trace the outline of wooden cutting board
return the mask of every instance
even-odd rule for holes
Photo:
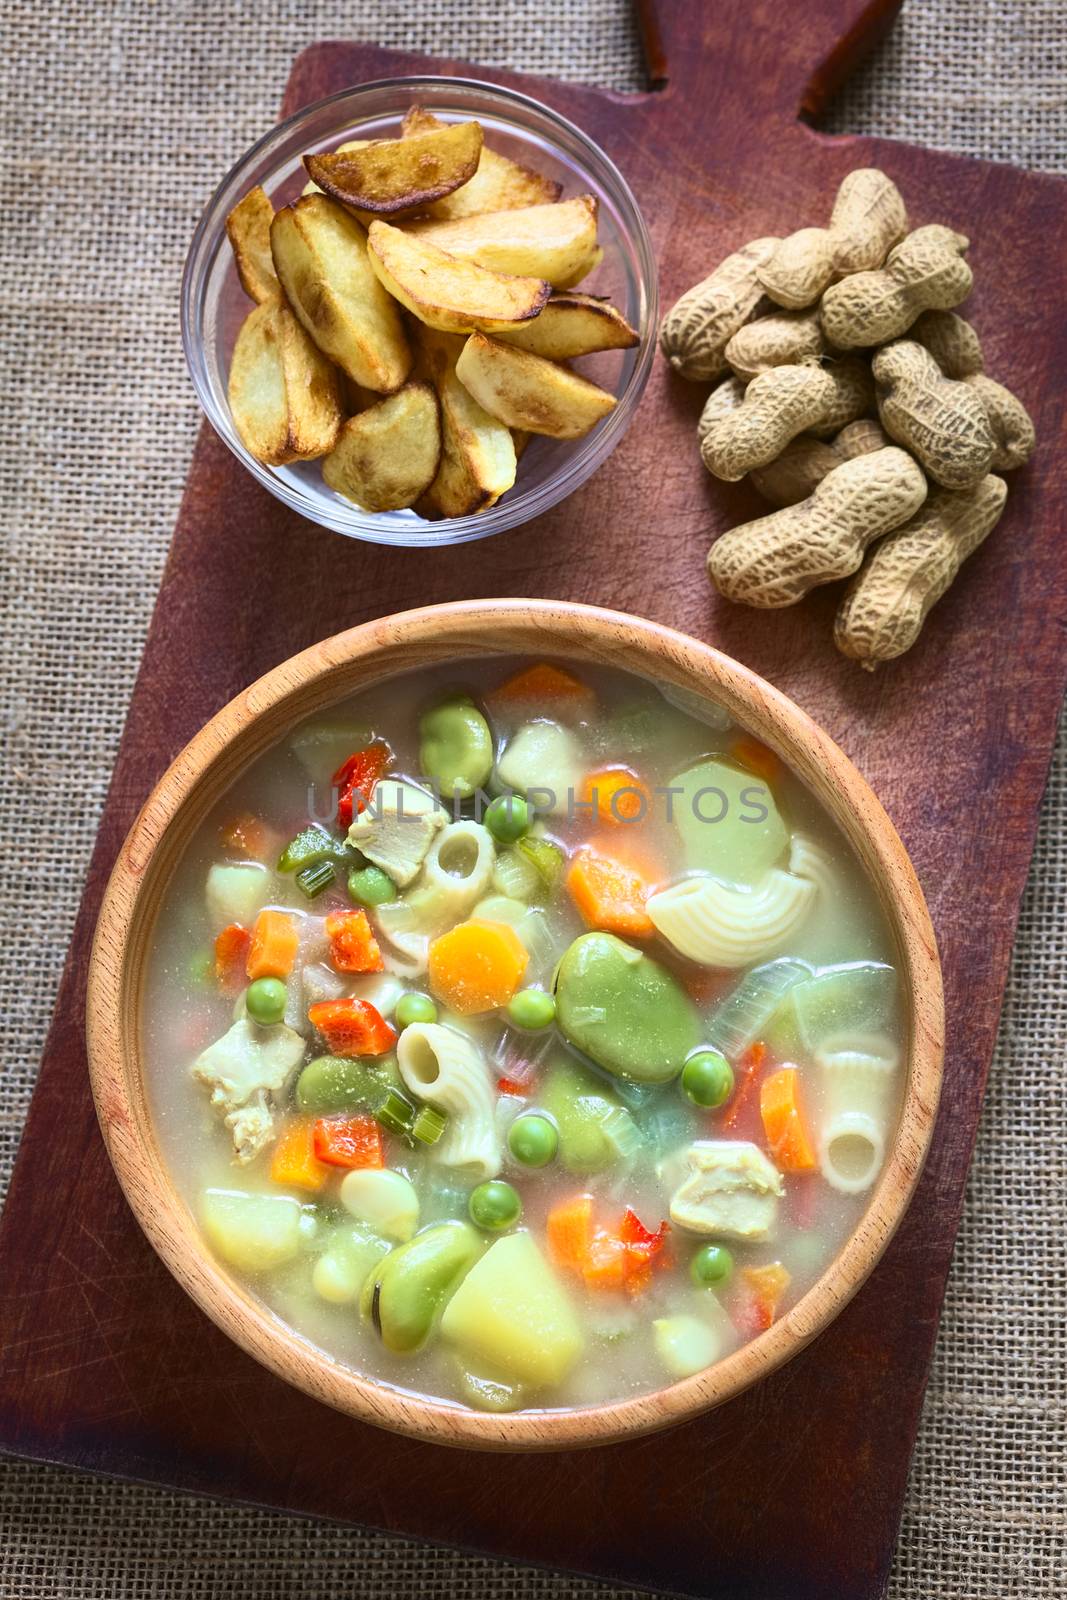
[[[897,179],[916,221],[948,220],[970,234],[977,286],[972,305],[993,372],[1027,400],[1043,447],[1012,485],[1007,514],[904,660],[871,678],[838,657],[829,640],[834,597],[825,593],[783,615],[733,609],[710,593],[702,566],[710,536],[758,509],[748,490],[712,482],[700,465],[692,429],[704,395],[657,368],[635,427],[600,475],[546,518],[488,543],[417,555],[348,542],[291,516],[259,489],[206,427],[196,450],[0,1237],[0,1445],[9,1452],[345,1520],[609,1578],[702,1595],[866,1600],[883,1593],[1067,667],[1067,493],[1058,445],[1067,327],[1056,309],[1067,242],[1062,182],[876,139],[825,139],[797,119],[817,107],[893,15],[896,4],[838,0],[675,0],[643,9],[654,92],[634,97],[487,72],[550,103],[599,141],[627,174],[654,232],[665,304],[745,239],[825,219],[834,189],[849,168],[876,163]],[[86,954],[102,886],[126,827],[169,759],[209,715],[262,671],[319,637],[378,614],[455,596],[563,596],[633,610],[710,640],[776,682],[826,725],[876,787],[909,846],[929,898],[945,959],[950,1041],[942,1119],[919,1195],[883,1263],[837,1324],[787,1368],[730,1406],[676,1431],[628,1445],[550,1458],[477,1457],[383,1435],[325,1410],[257,1368],[186,1300],[139,1235],[109,1169],[89,1101],[82,1032]],[[478,71],[347,43],[321,43],[297,60],[284,111],[367,79],[402,73]]]

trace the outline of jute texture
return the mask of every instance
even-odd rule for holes
[[[0,200],[0,360],[6,440],[0,463],[3,522],[4,761],[0,767],[0,1036],[0,1192],[6,1185],[93,836],[199,419],[180,350],[177,299],[182,259],[199,209],[224,168],[273,121],[293,54],[315,38],[345,36],[629,89],[641,87],[641,62],[626,0],[280,0],[274,5],[73,0],[8,4],[0,96],[5,139]],[[894,1598],[1045,1597],[1064,1592],[1066,1479],[1063,1064],[1067,1043],[1067,747],[1061,744],[1048,793],[906,1510],[892,1591]],[[346,1530],[32,1465],[0,1466],[0,1593],[8,1600],[297,1600],[332,1593],[405,1600],[428,1596],[551,1597],[608,1594],[601,1587]],[[866,131],[1051,170],[1067,171],[1067,11],[1060,0],[910,0],[892,39],[831,110],[831,131]]]

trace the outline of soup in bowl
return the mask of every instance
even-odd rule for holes
[[[920,892],[889,821],[846,758],[789,701],[714,651],[651,624],[577,606],[500,602],[434,608],[354,630],[281,667],[220,714],[180,757],[139,819],[108,891],[94,958],[89,1025],[94,1085],[111,1155],[148,1235],[195,1298],[252,1353],[320,1398],[383,1424],[448,1442],[528,1448],[602,1440],[658,1426],[722,1400],[802,1346],[858,1286],[888,1239],[920,1170],[938,1093],[941,1033],[937,956]]]

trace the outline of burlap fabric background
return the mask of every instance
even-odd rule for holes
[[[2,592],[6,679],[0,829],[6,864],[0,876],[0,1023],[6,1060],[0,1085],[0,1183],[6,1186],[59,971],[199,418],[181,359],[176,302],[182,259],[199,208],[223,170],[273,120],[293,54],[314,38],[341,35],[630,89],[641,86],[641,63],[625,0],[341,0],[273,5],[56,0],[3,6],[5,173],[0,188],[0,288],[5,442],[0,471],[6,542]],[[1061,747],[1050,787],[907,1505],[892,1594],[955,1599],[1063,1593],[1066,1484],[1063,1061],[1067,1041],[1067,764]],[[0,1592],[6,1598],[268,1600],[342,1593],[399,1600],[425,1596],[594,1596],[607,1590],[350,1531],[28,1465],[0,1467]],[[1050,170],[1067,170],[1067,10],[1061,0],[910,0],[891,42],[832,110],[831,128],[873,132]]]

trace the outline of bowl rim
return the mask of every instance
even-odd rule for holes
[[[220,710],[182,750],[152,791],[121,848],[102,901],[87,974],[87,1039],[91,1085],[105,1144],[127,1200],[154,1249],[191,1298],[244,1351],[304,1393],[358,1419],[427,1441],[469,1448],[532,1451],[607,1444],[685,1421],[728,1400],[796,1354],[833,1320],[872,1271],[902,1218],[921,1173],[936,1116],[942,1073],[944,1018],[940,965],[931,920],[911,862],[886,812],[850,759],[800,707],[754,672],[705,643],[641,617],[573,602],[503,599],[447,602],[369,621],[316,644],[270,670]],[[772,1327],[698,1375],[632,1398],[565,1409],[488,1414],[395,1388],[360,1375],[293,1330],[217,1263],[168,1172],[149,1114],[138,1030],[145,961],[159,903],[193,832],[235,777],[298,722],[362,687],[410,669],[474,657],[530,653],[616,666],[688,689],[705,689],[787,761],[841,828],[871,880],[897,942],[910,1007],[906,1089],[896,1133],[862,1219],[815,1283]]]
[[[364,542],[422,551],[489,537],[540,516],[582,486],[613,453],[633,419],[653,369],[658,327],[658,271],[650,231],[633,191],[618,166],[596,141],[562,114],[529,94],[474,77],[413,74],[369,80],[309,103],[264,133],[237,158],[211,193],[198,218],[184,262],[180,291],[181,338],[187,369],[203,415],[232,454],[258,482],[289,509],[318,526]],[[588,174],[602,187],[614,185],[629,242],[638,263],[638,283],[648,311],[631,374],[603,426],[574,442],[577,448],[539,489],[526,491],[530,506],[521,511],[523,495],[511,493],[487,511],[425,525],[448,533],[426,538],[403,537],[407,523],[391,521],[392,513],[370,513],[340,502],[331,512],[329,502],[317,505],[249,453],[237,434],[227,407],[218,403],[207,374],[202,315],[208,263],[224,245],[225,217],[241,178],[265,151],[332,104],[359,99],[380,91],[408,89],[426,94],[471,91],[524,109],[564,132],[580,146],[586,166],[602,167],[606,181],[594,170]]]

